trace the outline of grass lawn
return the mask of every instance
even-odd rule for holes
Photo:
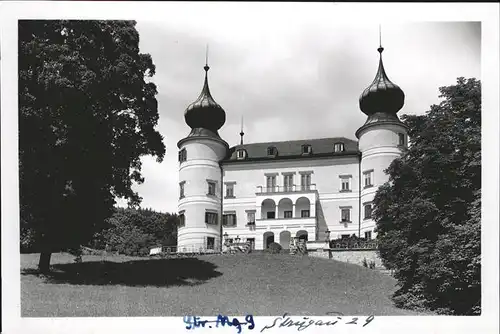
[[[62,253],[52,255],[53,273],[47,277],[40,277],[36,273],[39,254],[21,254],[21,299],[22,316],[30,317],[105,316],[176,316],[193,315],[206,316],[219,314],[264,316],[281,315],[286,312],[293,315],[325,315],[329,312],[340,312],[346,315],[418,315],[412,312],[395,308],[390,300],[390,296],[395,289],[396,280],[374,270],[351,264],[318,258],[265,254],[209,255],[179,259],[149,259],[120,256],[107,257],[104,262],[102,256],[83,256],[83,262],[79,264],[73,263],[73,256]]]

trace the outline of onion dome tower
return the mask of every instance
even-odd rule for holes
[[[374,80],[362,93],[359,99],[359,106],[362,112],[368,116],[366,122],[356,132],[356,136],[359,140],[359,149],[361,153],[360,171],[361,185],[361,200],[363,217],[360,221],[360,228],[361,236],[364,236],[364,232],[370,232],[373,237],[375,224],[367,212],[373,207],[371,203],[379,186],[386,182],[388,178],[384,171],[394,159],[400,156],[403,148],[407,146],[407,128],[398,118],[397,113],[403,107],[405,95],[401,88],[392,82],[387,76],[382,59],[383,48],[380,42],[379,53],[379,64],[377,73]]]
[[[198,98],[186,108],[184,115],[186,123],[190,126],[192,130],[189,136],[201,136],[199,135],[216,137],[220,138],[217,131],[224,125],[226,119],[226,115],[224,110],[214,99],[211,94],[208,83],[208,72],[210,68],[208,65],[204,65],[205,74],[205,78],[202,90]]]
[[[382,112],[388,116],[386,117],[396,116],[397,112],[403,107],[405,95],[399,86],[390,81],[385,71],[382,59],[382,53],[384,49],[381,45],[377,50],[380,54],[378,71],[373,82],[364,90],[359,99],[359,104],[361,111],[367,115],[373,122]]]
[[[189,135],[178,142],[179,154],[179,196],[178,209],[180,220],[180,226],[178,230],[178,252],[197,252],[201,250],[209,252],[220,248],[222,244],[221,222],[222,210],[222,171],[219,162],[226,157],[229,151],[229,145],[218,135],[218,130],[224,125],[226,118],[225,111],[214,99],[211,94],[208,83],[208,73],[209,67],[207,63],[204,67],[205,73],[205,81],[199,97],[187,107],[184,114],[185,120],[191,129]]]

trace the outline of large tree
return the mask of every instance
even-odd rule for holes
[[[458,78],[456,85],[440,88],[442,102],[438,105],[433,105],[424,116],[402,116],[403,121],[408,125],[411,144],[401,158],[394,161],[387,170],[389,181],[379,189],[374,199],[380,254],[386,266],[395,270],[395,276],[399,282],[399,289],[395,295],[395,300],[400,306],[430,308],[440,313],[455,314],[477,314],[480,310],[481,289],[480,283],[481,133],[481,86],[479,80]]]
[[[107,21],[75,20],[71,21],[39,20],[23,21],[19,22],[19,134],[21,231],[29,230],[41,255],[38,268],[43,272],[48,271],[52,252],[73,248],[87,242],[111,214],[117,196],[128,199],[130,205],[138,205],[141,199],[132,188],[132,184],[144,182],[141,172],[141,156],[154,155],[160,163],[166,151],[162,136],[155,130],[158,120],[156,85],[149,80],[156,72],[150,55],[139,52],[139,35],[134,21]]]

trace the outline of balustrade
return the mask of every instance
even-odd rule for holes
[[[257,194],[283,193],[296,192],[307,192],[316,191],[316,184],[312,184],[308,185],[302,185],[280,186],[268,187],[258,186],[257,189]]]

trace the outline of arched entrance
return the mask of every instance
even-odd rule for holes
[[[266,249],[268,248],[270,244],[274,242],[274,233],[272,232],[265,232],[263,236],[264,242],[264,249]]]
[[[296,238],[297,236],[299,240],[303,240],[307,241],[308,239],[308,235],[307,231],[303,230],[301,230],[296,233]]]
[[[290,243],[291,233],[288,231],[282,231],[280,234],[280,245],[281,245],[283,249],[289,249]]]

